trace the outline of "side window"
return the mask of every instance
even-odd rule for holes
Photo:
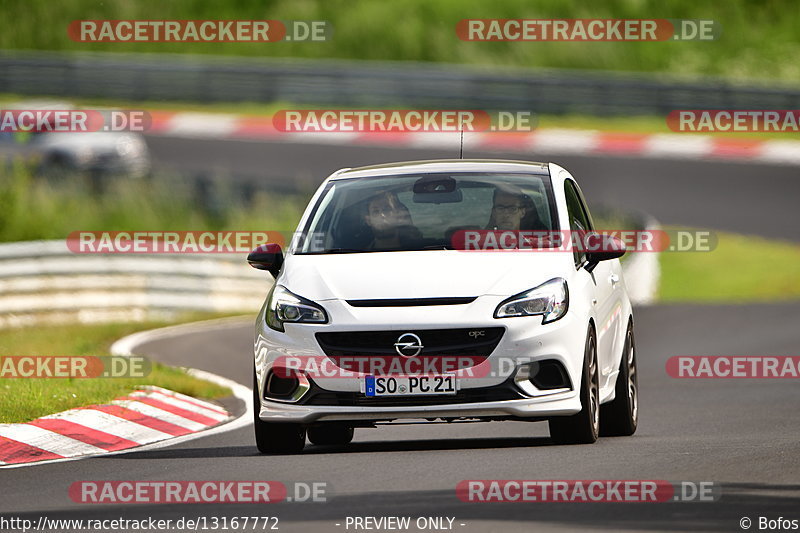
[[[569,181],[577,194],[582,209],[581,209],[588,223],[588,229],[591,231],[596,231],[593,219],[590,212],[586,201],[581,189],[574,181]]]
[[[579,247],[576,238],[591,230],[591,225],[587,214],[579,197],[579,194],[574,183],[569,179],[565,181],[565,194],[568,212],[569,223],[572,234],[573,254],[576,266],[582,264],[586,259],[583,245]]]

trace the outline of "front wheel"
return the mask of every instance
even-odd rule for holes
[[[606,436],[629,436],[634,434],[638,425],[638,382],[634,336],[632,322],[627,329],[621,362],[615,388],[615,399],[611,402],[602,406],[601,411],[601,435]]]
[[[266,454],[292,454],[301,452],[305,445],[306,430],[301,424],[293,423],[270,423],[262,421],[259,416],[260,403],[257,380],[254,371],[253,388],[254,422],[255,438],[257,447],[260,452]]]
[[[551,438],[558,444],[591,444],[598,440],[600,421],[598,362],[597,357],[596,340],[594,331],[590,326],[587,335],[584,356],[584,362],[581,382],[580,397],[582,408],[580,412],[572,416],[551,418],[549,424]]]

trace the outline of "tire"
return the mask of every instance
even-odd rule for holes
[[[260,452],[266,454],[293,454],[301,452],[305,445],[306,430],[301,424],[293,423],[269,423],[261,420],[258,415],[260,403],[257,382],[254,371],[253,385],[254,425],[256,445]]]
[[[307,435],[310,442],[317,445],[344,445],[349,443],[353,440],[354,431],[353,427],[343,424],[324,424],[326,425],[313,426],[308,428]]]
[[[601,407],[601,436],[629,436],[634,434],[638,425],[638,375],[636,362],[635,343],[633,328],[633,324],[629,323],[626,333],[625,342],[615,389],[615,400]]]
[[[73,179],[81,175],[79,170],[70,160],[68,156],[61,154],[52,154],[47,156],[45,160],[39,165],[38,172],[39,176],[55,183],[59,183]]]
[[[558,444],[592,444],[598,439],[600,422],[599,395],[599,385],[596,337],[591,325],[588,330],[584,354],[584,362],[581,382],[580,397],[582,408],[580,412],[572,416],[550,418],[549,425],[551,438]]]

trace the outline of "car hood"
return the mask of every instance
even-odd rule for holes
[[[572,254],[563,252],[522,251],[504,252],[437,250],[435,251],[385,252],[314,255],[288,255],[278,282],[296,294],[317,301],[337,299],[384,299],[450,297],[474,297],[484,295],[511,295],[529,289],[555,277],[564,277],[574,266]]]

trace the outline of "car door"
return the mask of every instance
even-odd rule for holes
[[[614,373],[617,367],[614,355],[620,310],[621,299],[614,294],[620,284],[620,275],[614,272],[613,265],[614,261],[602,261],[595,266],[590,275],[594,292],[592,300],[595,309],[598,359],[600,371],[600,387],[607,387],[609,379],[615,377]],[[570,179],[565,179],[565,191],[570,221],[570,228],[574,234],[581,235],[595,230],[591,217],[580,190],[576,183]],[[584,270],[587,263],[585,251],[581,250],[573,250],[577,266]]]

